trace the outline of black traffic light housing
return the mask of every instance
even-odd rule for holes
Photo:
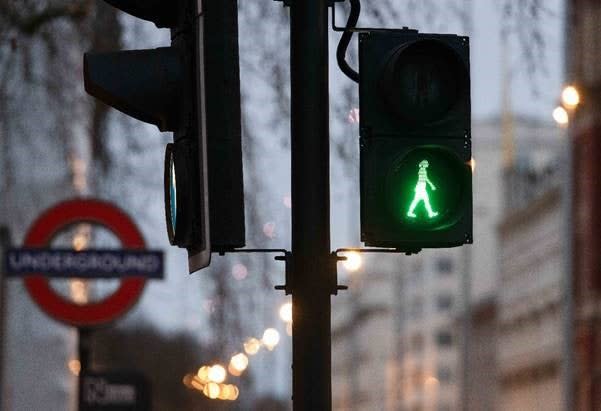
[[[413,30],[383,30],[364,31],[359,37],[360,95],[361,238],[365,245],[396,248],[406,251],[415,251],[421,248],[456,246],[472,242],[471,130],[470,78],[469,69],[469,41],[467,37],[444,34],[423,34]]]
[[[84,58],[84,79],[86,91],[111,106],[137,119],[156,125],[162,131],[173,131],[175,141],[167,146],[165,158],[165,212],[170,243],[187,249],[190,273],[209,265],[211,251],[221,251],[244,246],[245,239],[240,114],[240,95],[237,26],[237,0],[177,0],[169,2],[161,0],[105,0],[110,4],[132,15],[154,22],[157,26],[171,28],[171,46],[148,50],[117,51],[106,53],[85,53]]]

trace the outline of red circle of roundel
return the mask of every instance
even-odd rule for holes
[[[122,210],[111,204],[103,201],[92,199],[76,199],[62,202],[47,210],[31,225],[24,242],[24,247],[44,247],[48,246],[53,237],[62,229],[73,224],[85,222],[99,225],[107,228],[119,238],[124,248],[131,249],[142,249],[146,247],[143,237],[134,223]],[[115,292],[98,302],[82,305],[76,304],[63,297],[52,289],[47,278],[38,273],[34,273],[24,279],[25,286],[32,299],[49,315],[58,320],[74,326],[94,326],[110,322],[123,315],[133,306],[142,293],[146,280],[142,277],[131,277],[121,280],[120,285]]]

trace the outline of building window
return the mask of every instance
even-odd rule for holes
[[[436,261],[437,271],[441,274],[450,274],[453,270],[453,260],[449,257],[441,257]]]
[[[437,298],[436,302],[437,310],[440,312],[444,312],[448,311],[452,308],[453,304],[453,296],[448,294],[444,294],[442,295],[438,295]]]
[[[453,345],[453,338],[451,333],[447,330],[441,330],[437,332],[436,337],[436,341],[438,346],[441,347],[449,347]]]

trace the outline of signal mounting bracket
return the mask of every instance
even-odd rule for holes
[[[276,1],[282,2],[284,3],[284,7],[290,7],[292,4],[294,0],[273,0]],[[337,2],[343,2],[347,0],[328,0],[328,7],[334,7],[334,4]]]

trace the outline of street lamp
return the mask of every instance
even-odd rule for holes
[[[575,109],[579,105],[580,101],[580,94],[578,90],[575,86],[570,85],[565,87],[562,91],[561,96],[561,100],[564,107],[568,109]]]
[[[569,121],[569,116],[567,111],[566,110],[563,106],[559,106],[554,109],[552,114],[553,118],[559,126],[564,127],[568,125]]]

